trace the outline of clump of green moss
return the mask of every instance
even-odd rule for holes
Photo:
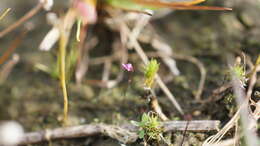
[[[151,112],[147,114],[145,113],[143,113],[142,117],[140,122],[132,121],[134,122],[132,123],[140,128],[138,133],[139,137],[140,138],[149,140],[153,140],[160,141],[162,137],[162,135],[163,129],[162,129],[159,121],[157,116],[153,114],[152,115]]]

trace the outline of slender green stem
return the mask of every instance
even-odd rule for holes
[[[80,36],[81,28],[82,20],[80,19],[77,20],[77,25],[76,38],[79,43],[80,41]]]
[[[66,39],[65,35],[63,31],[61,31],[61,35],[59,45],[60,45],[59,50],[59,60],[60,76],[60,81],[62,89],[64,101],[63,122],[64,125],[67,125],[68,115],[68,98],[66,86],[66,81],[65,68],[66,46]]]

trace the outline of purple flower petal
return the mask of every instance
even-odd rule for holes
[[[122,64],[122,68],[127,71],[129,72],[133,72],[134,71],[133,67],[131,63],[125,63],[127,64]]]

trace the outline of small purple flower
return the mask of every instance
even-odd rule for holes
[[[127,71],[129,72],[133,72],[134,70],[134,69],[131,63],[125,63],[127,64],[122,64],[122,68]]]

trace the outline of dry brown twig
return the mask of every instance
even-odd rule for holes
[[[2,67],[1,69],[0,67],[0,85],[4,83],[8,77],[10,73],[13,69],[15,65],[19,62],[20,58],[18,54],[14,54],[12,57],[12,59],[8,60]]]
[[[36,14],[43,8],[44,4],[44,3],[39,2],[37,5],[28,12],[22,17],[14,23],[0,32],[0,38],[2,38],[2,37],[15,29],[25,22]]]
[[[131,143],[135,142],[138,138],[138,127],[134,126],[131,124],[127,124],[122,126],[118,126],[102,124],[91,124],[87,125],[84,125],[76,126],[51,129],[40,131],[35,132],[25,133],[22,139],[20,140],[19,145],[23,145],[43,142],[44,141],[48,141],[60,139],[64,139],[77,138],[91,136],[95,135],[99,135],[99,134],[107,136],[117,140],[123,143]],[[189,131],[199,132],[208,131],[214,131],[218,130],[219,124],[221,122],[217,121],[202,120],[200,121],[189,121],[189,123],[187,129]],[[182,131],[186,130],[187,122],[188,121],[167,121],[169,122],[164,122],[163,121],[162,126],[164,130],[163,132],[176,131]]]
[[[25,35],[27,34],[28,30],[26,30],[22,32],[16,37],[15,38],[11,43],[9,47],[7,49],[0,57],[0,65],[4,63],[15,50],[21,43]]]

